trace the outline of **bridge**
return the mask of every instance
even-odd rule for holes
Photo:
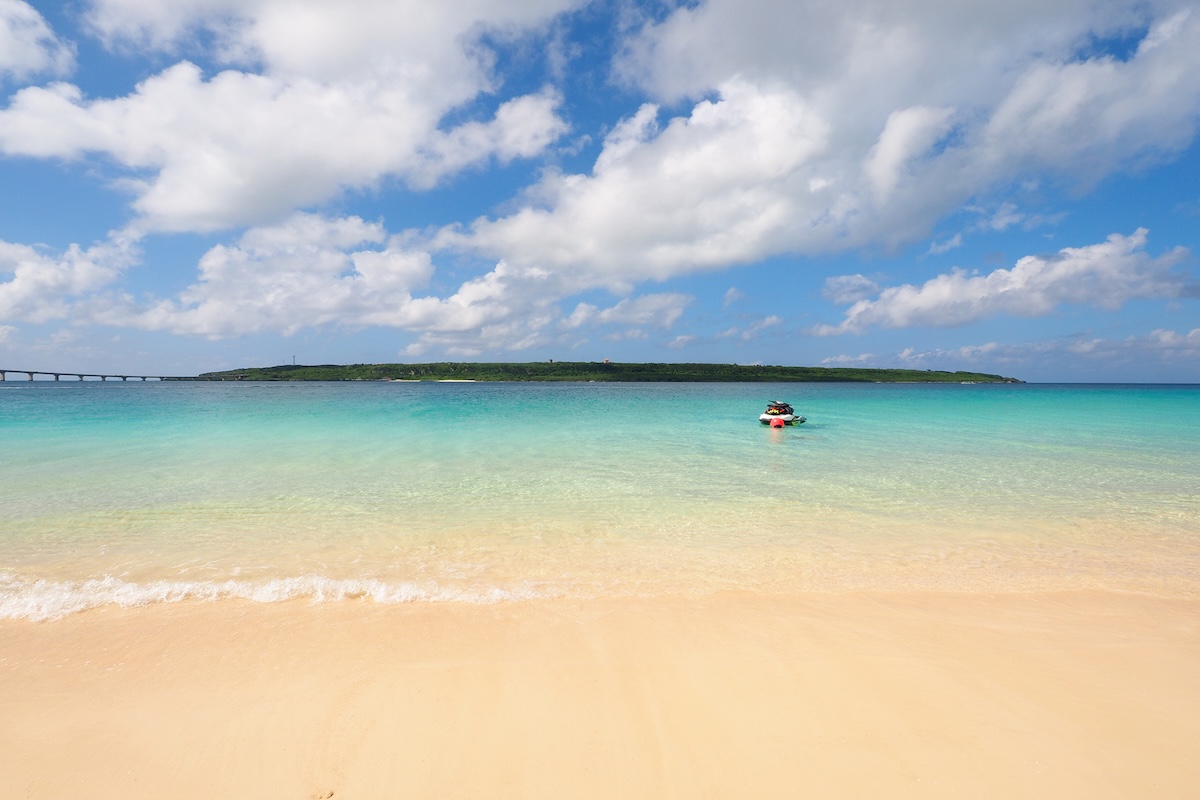
[[[84,373],[38,370],[14,369],[0,369],[0,381],[7,381],[7,374],[26,375],[29,381],[33,381],[35,375],[53,376],[54,381],[58,381],[64,376],[82,381],[89,378],[104,381],[111,379],[125,381],[131,380],[152,381],[211,381],[240,380],[240,376],[220,377],[144,375],[114,374]]]

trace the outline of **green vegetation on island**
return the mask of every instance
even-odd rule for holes
[[[203,373],[200,378],[219,380],[278,381],[420,380],[521,381],[695,382],[827,382],[1022,383],[1018,379],[976,372],[902,369],[878,369],[690,363],[631,363],[546,361],[525,363],[449,362],[414,364],[287,365]]]

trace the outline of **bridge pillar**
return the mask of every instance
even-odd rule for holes
[[[100,376],[102,382],[106,382],[108,376],[107,376],[101,375],[103,376]]]
[[[34,374],[36,374],[32,372],[28,372],[27,374],[28,376],[28,380],[33,382],[34,378]]]
[[[54,379],[55,381],[59,381],[60,379],[60,374],[55,373],[54,375]]]
[[[4,371],[0,371],[0,381],[5,381],[6,379],[6,374]]]

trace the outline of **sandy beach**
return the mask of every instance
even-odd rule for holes
[[[723,594],[700,598],[655,598],[384,606],[365,601],[263,604],[232,601],[99,609],[48,622],[0,621],[0,790],[8,797],[171,798],[596,797],[1184,797],[1200,792],[1200,601],[1102,592],[1000,595],[910,593],[888,594]]]

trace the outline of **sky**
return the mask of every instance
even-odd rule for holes
[[[1200,6],[1193,0],[703,0],[0,0],[0,368],[189,375],[203,371],[284,364],[504,361],[694,362],[976,370],[1036,381],[1200,382]]]

